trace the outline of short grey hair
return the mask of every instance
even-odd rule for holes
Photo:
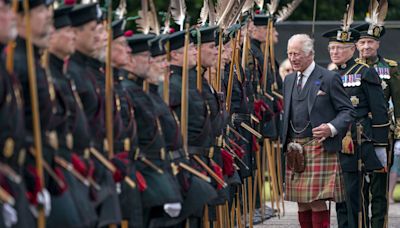
[[[305,34],[294,34],[288,41],[288,46],[295,41],[300,41],[303,45],[302,44],[303,48],[302,49],[305,54],[307,55],[311,53],[314,55],[314,41],[309,35]]]

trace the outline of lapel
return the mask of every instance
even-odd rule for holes
[[[308,95],[308,111],[310,115],[311,113],[311,111],[314,105],[317,94],[321,86],[322,82],[321,77],[322,79],[322,75],[318,65],[316,65],[314,70],[310,76],[308,80],[309,80],[309,85],[310,87]]]
[[[294,84],[296,77],[296,73],[292,73],[292,74],[287,76],[287,84],[285,85],[284,98],[285,96],[284,106],[285,114],[288,115],[289,115],[289,113],[291,102],[292,95]]]

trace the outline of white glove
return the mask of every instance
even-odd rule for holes
[[[394,146],[394,155],[398,155],[396,156],[400,155],[400,140],[396,140]]]
[[[49,192],[48,193],[47,189],[43,189],[42,191],[38,193],[38,204],[43,206],[44,208],[45,213],[46,217],[50,215],[51,209],[51,200]],[[35,217],[38,217],[38,211],[36,206],[34,205],[30,205],[30,209],[32,213]]]
[[[182,208],[182,207],[181,203],[166,203],[168,204],[164,204],[164,210],[169,216],[173,218],[178,217]]]
[[[6,227],[11,227],[16,224],[18,220],[17,217],[17,212],[10,204],[6,203],[4,204],[3,205],[3,212],[2,210],[3,215],[4,223]]]
[[[387,166],[387,157],[386,148],[384,147],[375,147],[375,151],[376,155],[378,158],[382,166],[385,167]]]

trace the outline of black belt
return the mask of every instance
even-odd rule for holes
[[[199,155],[207,157],[212,158],[214,154],[214,149],[213,147],[209,148],[200,147],[190,146],[189,145],[188,150],[189,154],[192,155]]]
[[[180,149],[176,150],[167,152],[169,153],[169,155],[170,159],[172,160],[181,159],[179,158],[184,158],[186,156],[183,150],[184,149]]]
[[[166,156],[166,153],[164,148],[160,148],[159,150],[146,150],[140,153],[142,154],[147,158],[151,160],[165,160]]]

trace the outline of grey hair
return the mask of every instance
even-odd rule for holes
[[[288,46],[295,41],[299,41],[301,42],[303,47],[302,48],[303,52],[307,55],[311,54],[310,53],[314,55],[314,41],[309,35],[305,34],[294,34],[288,41]]]

